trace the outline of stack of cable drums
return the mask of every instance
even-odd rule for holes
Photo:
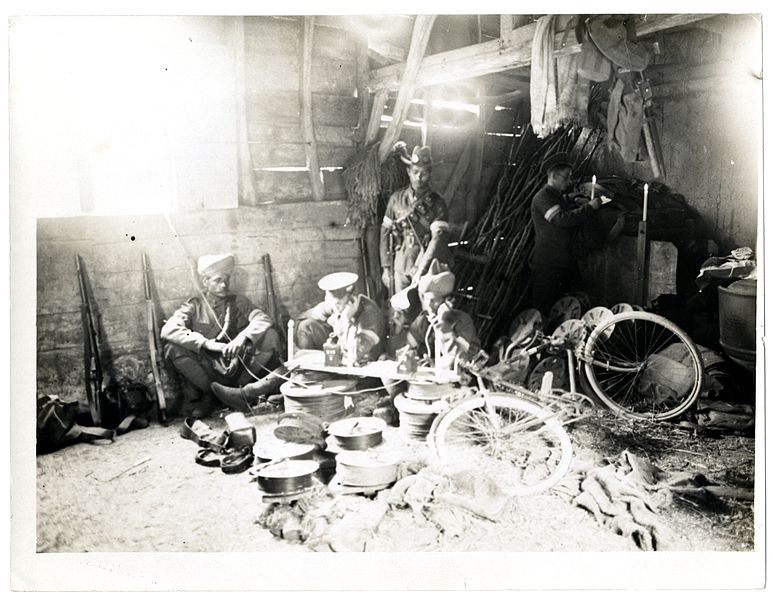
[[[364,493],[373,492],[388,487],[396,481],[399,461],[397,455],[389,452],[374,450],[366,451],[344,451],[336,455],[336,474],[330,482],[329,487],[333,493]]]
[[[332,422],[344,418],[346,412],[345,403],[345,395],[354,390],[356,384],[353,380],[341,379],[334,379],[315,382],[303,382],[292,380],[286,382],[279,388],[284,398],[284,406],[285,412],[305,412],[316,416],[326,422]]]
[[[394,400],[395,406],[400,415],[400,428],[407,436],[418,439],[425,439],[435,418],[447,405],[443,398],[448,397],[453,391],[453,386],[449,383],[436,382],[431,380],[418,380],[409,382],[407,391],[403,394],[399,394]]]

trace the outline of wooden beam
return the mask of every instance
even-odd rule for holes
[[[302,127],[306,157],[306,163],[309,173],[313,200],[322,201],[325,195],[323,182],[319,165],[319,161],[312,117],[311,70],[314,27],[314,16],[303,16],[302,62],[300,88],[300,98],[302,122]]]
[[[399,137],[404,120],[407,115],[411,100],[414,92],[416,76],[420,69],[429,38],[436,15],[416,15],[409,52],[403,71],[396,101],[392,116],[392,120],[389,124],[379,147],[379,161],[383,163],[391,151],[395,142]]]
[[[415,79],[415,85],[419,87],[443,84],[526,66],[530,65],[532,42],[537,23],[531,23],[514,30],[506,37],[428,56],[423,59]],[[708,19],[715,15],[695,14],[679,14],[675,15],[645,15],[636,17],[636,30],[639,37],[666,30],[684,26]],[[368,86],[373,91],[385,88],[392,89],[399,87],[405,64],[397,64],[372,71]],[[557,57],[581,52],[581,44],[577,43],[574,30],[570,29],[556,33],[554,53]]]
[[[397,62],[401,63],[406,61],[407,54],[405,49],[383,40],[375,39],[371,36],[368,36],[367,43],[368,52],[375,55],[380,58],[383,63],[384,60],[392,63]]]
[[[368,146],[376,141],[381,127],[381,118],[383,114],[388,95],[388,89],[384,88],[375,93],[368,123],[365,140],[365,145]]]
[[[363,37],[358,37],[357,42],[357,46],[358,54],[356,76],[357,80],[357,92],[360,109],[357,126],[357,138],[359,143],[365,144],[367,135],[368,118],[370,110],[369,103],[369,93],[367,87],[367,80],[369,73],[369,66],[367,42]]]

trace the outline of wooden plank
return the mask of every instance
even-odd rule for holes
[[[451,176],[446,185],[443,195],[449,205],[452,203],[457,190],[464,176],[467,172],[470,163],[472,140],[468,139],[455,165]]]
[[[509,36],[458,49],[427,56],[422,61],[414,84],[419,87],[448,83],[521,67],[529,66],[531,59],[531,49],[536,23],[532,23],[513,30]],[[709,18],[713,15],[689,14],[679,15],[644,15],[636,17],[636,29],[640,37],[669,29],[689,25]],[[374,92],[385,87],[395,89],[399,87],[401,74],[406,64],[398,64],[373,71],[368,86]],[[557,31],[554,52],[557,56],[578,53],[581,45],[572,42],[573,31]]]
[[[297,120],[293,121],[267,121],[252,119],[247,122],[249,142],[253,144],[258,143],[272,144],[283,143],[303,144],[301,128]],[[315,117],[315,134],[319,145],[326,144],[337,146],[353,147],[357,145],[357,127],[319,126]]]
[[[416,82],[416,77],[419,72],[436,15],[416,15],[409,52],[402,75],[397,97],[392,115],[392,120],[384,134],[379,149],[379,160],[382,164],[392,151],[394,143],[398,139],[403,126],[403,122],[408,113]]]
[[[512,32],[513,28],[513,15],[500,15],[500,22],[499,33],[500,38],[504,38]]]
[[[248,122],[286,122],[291,121],[298,124],[300,116],[300,103],[297,91],[284,91],[272,93],[257,92],[253,93],[248,90],[247,108],[248,112]],[[356,127],[359,116],[359,109],[358,100],[350,95],[320,94],[312,93],[312,106],[316,126],[333,126]]]
[[[293,20],[251,16],[245,18],[245,47],[248,54],[253,56],[265,58],[272,58],[278,54],[297,56],[300,48],[301,18]],[[354,34],[343,29],[334,30],[328,27],[322,27],[315,22],[314,36],[318,36],[318,41],[313,50],[312,58],[314,62],[318,60],[349,59],[355,51],[355,38]]]
[[[278,167],[307,167],[306,160],[307,148],[305,144],[297,143],[260,144],[252,143],[249,146],[251,158],[255,169]],[[317,144],[317,173],[319,168],[338,167],[346,165],[357,150],[355,146],[337,146],[326,144]]]
[[[312,200],[309,178],[306,172],[289,172],[261,171],[257,170],[253,173],[256,183],[256,207],[274,203],[279,204],[290,203],[303,204]],[[325,202],[345,200],[345,192],[341,178],[341,171],[323,171],[322,176],[325,181],[326,197]]]
[[[293,91],[298,89],[298,82],[301,72],[301,64],[298,58],[284,55],[279,55],[259,62],[246,58],[247,69],[245,83],[247,94],[284,91]],[[313,93],[338,94],[351,94],[356,85],[356,60],[351,59],[346,61],[338,60],[317,61],[314,65],[314,70],[311,79],[311,88]]]
[[[356,131],[358,144],[364,144],[367,137],[367,129],[370,110],[369,103],[369,93],[367,89],[367,80],[370,69],[368,55],[367,41],[360,36],[357,47],[357,66],[356,70],[357,84],[357,94],[360,108]]]

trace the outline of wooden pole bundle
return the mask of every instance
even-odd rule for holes
[[[583,136],[579,127],[567,127],[541,141],[528,130],[519,138],[514,138],[510,151],[508,163],[498,183],[496,191],[485,212],[466,239],[466,252],[472,256],[484,256],[489,258],[483,266],[477,261],[463,261],[457,271],[461,294],[460,308],[470,313],[475,321],[481,341],[486,348],[499,336],[506,333],[511,320],[519,310],[530,284],[529,257],[533,247],[534,234],[530,209],[532,198],[545,183],[545,175],[540,171],[544,159],[557,152],[569,152],[580,174],[598,145],[601,136],[597,131]]]

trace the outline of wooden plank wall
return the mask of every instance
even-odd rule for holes
[[[268,253],[272,261],[275,291],[284,313],[294,317],[322,298],[315,284],[319,278],[338,269],[361,273],[358,244],[354,231],[344,226],[346,207],[342,201],[289,204],[175,214],[170,218],[180,237],[176,240],[163,216],[113,217],[90,216],[39,220],[37,232],[37,307],[38,391],[84,401],[85,393],[82,357],[83,338],[74,254],[81,254],[104,334],[105,350],[111,361],[131,355],[149,368],[141,252],[146,251],[152,272],[161,317],[168,317],[193,291],[189,259],[201,254],[233,252],[238,262],[231,287],[251,298],[258,305],[265,308],[265,286],[261,255]]]
[[[256,191],[256,203],[304,201],[312,197],[308,173],[304,170],[295,172],[262,170],[279,167],[305,167],[305,156],[300,121],[299,77],[300,63],[301,19],[266,17],[245,17],[244,25],[245,45],[245,83],[248,137]],[[315,26],[312,58],[312,107],[321,168],[343,167],[357,150],[356,141],[360,102],[355,96],[357,51],[356,40],[342,29]],[[323,170],[327,200],[345,199],[341,170]]]

